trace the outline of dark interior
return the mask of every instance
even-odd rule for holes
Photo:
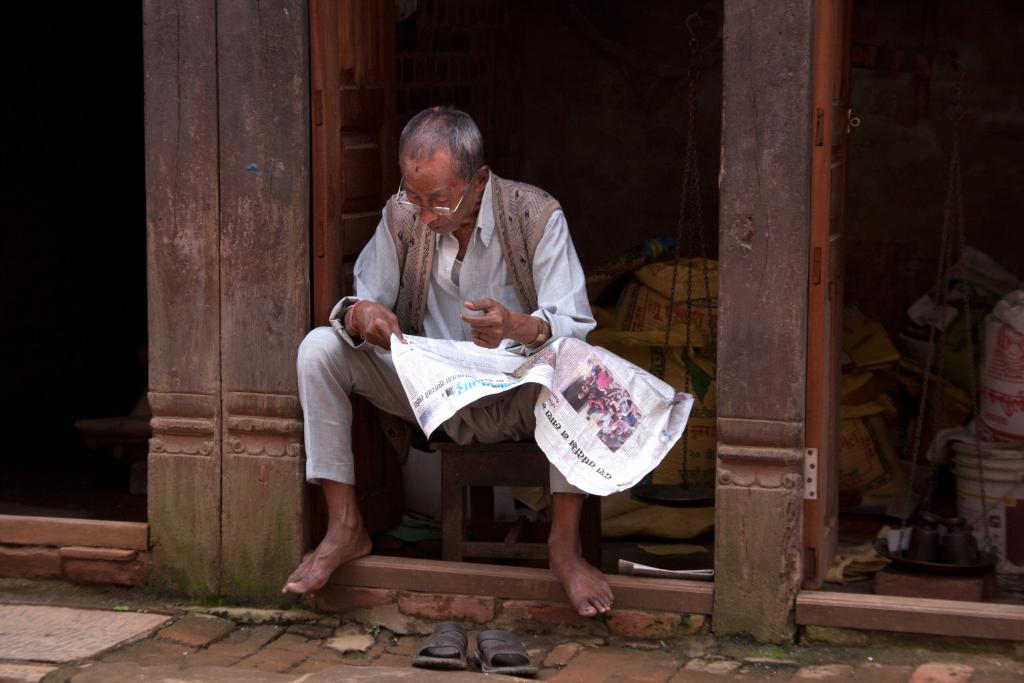
[[[1,396],[7,444],[0,483],[0,513],[136,520],[146,519],[145,496],[128,493],[131,464],[145,458],[145,449],[118,449],[115,444],[87,444],[74,422],[78,419],[129,415],[145,392],[147,328],[143,84],[141,4],[74,3],[58,8],[24,2],[7,10],[3,30],[6,98],[2,116],[7,181],[3,182],[0,288],[5,331],[0,342],[6,365]]]
[[[939,268],[941,232],[950,205],[962,201],[966,244],[983,252],[1018,279],[1024,276],[1024,250],[1017,248],[1016,226],[1024,201],[1015,189],[1024,178],[1021,89],[1024,62],[1021,44],[1024,7],[994,0],[967,4],[935,0],[900,3],[859,0],[854,5],[852,32],[853,55],[850,108],[861,124],[850,134],[844,248],[845,308],[855,308],[880,324],[904,360],[915,358],[913,338],[921,339],[921,328],[912,325],[906,309],[933,287]],[[914,429],[921,397],[892,381],[893,371],[875,371],[870,386],[848,402],[872,401],[880,388],[896,410],[879,418],[872,442],[888,441],[906,477],[914,470]],[[840,491],[840,544],[848,552],[873,537],[881,525],[900,526],[901,518],[892,516],[895,505],[888,505],[889,515],[865,515],[860,491]],[[942,465],[916,487],[924,499],[920,507],[945,519],[957,516],[957,479],[949,465]],[[961,414],[953,415],[956,402],[947,395],[940,410],[929,409],[942,427],[957,425],[970,410],[970,378],[949,361],[942,373],[967,399]],[[955,122],[959,118],[962,199],[947,193]],[[988,599],[1020,602],[1024,596],[1018,576],[1002,573]],[[924,454],[935,426],[928,418],[918,459],[918,470],[928,470]],[[975,294],[972,313],[983,316],[995,302]],[[980,361],[981,326],[974,327],[975,368]],[[871,591],[872,580],[844,585],[842,590]],[[852,421],[842,420],[841,433],[853,440]]]

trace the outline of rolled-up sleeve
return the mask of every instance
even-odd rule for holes
[[[555,210],[549,219],[534,254],[533,273],[539,308],[531,314],[542,318],[550,325],[553,338],[572,337],[583,339],[596,325],[586,293],[584,272],[573,244],[564,214],[561,210]]]
[[[344,312],[358,300],[371,300],[393,309],[397,300],[400,278],[398,259],[394,241],[388,229],[386,221],[386,212],[382,212],[382,216],[374,234],[358,256],[354,269],[355,295],[345,297],[337,303],[331,313],[331,323],[343,339],[352,346],[357,348],[364,345],[363,340],[353,339],[344,327]]]

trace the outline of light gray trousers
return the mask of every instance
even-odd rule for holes
[[[381,410],[403,418],[415,425],[416,420],[394,367],[390,353],[378,352],[370,343],[354,349],[331,327],[317,327],[306,336],[298,350],[297,367],[299,397],[303,409],[307,480],[317,484],[324,479],[349,484],[355,483],[354,459],[351,446],[352,409],[349,395],[353,393],[364,397]],[[482,399],[464,408],[443,424],[444,431],[457,443],[492,443],[531,438],[535,428],[534,408],[540,385],[529,384],[521,388]],[[583,493],[566,480],[553,464],[550,468],[551,492]]]

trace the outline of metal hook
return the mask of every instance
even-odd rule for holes
[[[860,117],[852,115],[852,109],[848,107],[847,115],[847,119],[846,133],[849,134],[851,133],[851,129],[860,127],[861,123]]]

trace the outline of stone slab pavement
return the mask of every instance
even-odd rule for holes
[[[60,663],[92,656],[128,640],[144,635],[170,620],[166,615],[85,609],[40,605],[0,605],[0,660],[21,660]]]
[[[135,594],[94,596],[87,606],[75,595],[68,606],[46,591],[6,592],[0,588],[0,643],[18,643],[0,651],[0,683],[172,683],[302,683],[374,681],[440,682],[484,680],[474,663],[467,672],[441,672],[412,668],[411,661],[432,624],[427,622],[410,632],[398,633],[376,624],[362,624],[306,610],[255,610],[240,608],[209,608],[142,599]],[[848,681],[852,683],[993,683],[1024,682],[1024,654],[986,649],[952,650],[947,642],[881,645],[828,645],[801,643],[784,647],[715,638],[707,634],[685,635],[662,640],[633,640],[566,625],[536,625],[519,633],[534,663],[540,667],[537,679],[562,683],[724,683],[735,680],[766,681]],[[53,632],[41,627],[40,615],[51,618],[58,613],[71,617],[60,632],[69,643],[94,643],[92,651],[67,649],[59,659]],[[43,605],[11,604],[17,595],[39,601],[44,593],[51,612],[41,611]],[[478,626],[468,624],[471,660]],[[486,678],[493,681],[527,680],[503,676]]]

